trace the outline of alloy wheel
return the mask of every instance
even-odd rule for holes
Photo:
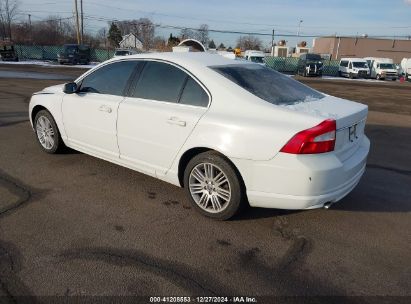
[[[55,133],[52,125],[49,119],[45,116],[41,116],[37,119],[36,124],[36,131],[38,139],[40,143],[44,148],[48,150],[52,149],[55,143]]]
[[[206,212],[214,213],[218,213],[226,209],[229,204],[231,197],[231,188],[230,183],[226,175],[222,169],[215,165],[210,163],[200,163],[193,168],[189,176],[189,189],[191,196],[197,205]]]

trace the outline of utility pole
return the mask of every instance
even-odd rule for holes
[[[275,36],[275,29],[273,29],[272,34],[271,50],[271,55],[274,56],[274,46],[275,42],[274,44]]]
[[[76,25],[77,42],[79,45],[80,43],[80,38],[79,21],[79,16],[78,11],[77,0],[74,0],[75,9]]]
[[[81,16],[81,44],[83,44],[84,27],[84,23],[83,10],[83,0],[80,0],[80,4]]]

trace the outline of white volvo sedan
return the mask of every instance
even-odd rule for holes
[[[199,53],[161,53],[136,55],[109,60],[95,67],[71,83],[49,87],[32,95],[29,109],[31,122],[41,148],[47,153],[57,153],[65,146],[155,177],[186,189],[189,199],[200,213],[216,219],[229,219],[244,206],[289,209],[308,209],[326,207],[344,197],[356,186],[364,172],[370,144],[363,131],[368,111],[365,105],[325,95],[271,69],[250,62],[230,60],[218,55]]]

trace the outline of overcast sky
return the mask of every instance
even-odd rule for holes
[[[207,23],[211,29],[265,33],[271,33],[274,27],[277,34],[297,34],[299,21],[304,20],[301,24],[301,35],[359,35],[363,34],[385,36],[400,36],[411,35],[411,0],[261,0],[202,0],[198,1],[176,0],[83,0],[86,31],[94,33],[103,27],[107,26],[107,20],[116,19],[137,19],[141,17],[147,17],[157,24],[198,28],[201,23]],[[73,16],[74,0],[20,0],[20,20],[27,19],[27,14],[31,14],[34,22],[50,15],[58,15],[64,17]],[[228,45],[234,45],[238,35],[232,34],[211,33],[210,36],[218,43],[222,42]],[[179,30],[156,28],[156,35],[167,37],[170,32],[178,34]],[[292,45],[298,40],[306,40],[311,44],[312,38],[286,38]],[[267,36],[260,36],[266,46],[270,44],[271,38]],[[280,39],[277,35],[276,40]]]

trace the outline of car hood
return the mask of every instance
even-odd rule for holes
[[[33,94],[33,95],[46,94],[50,94],[63,93],[63,90],[64,84],[58,84],[60,85],[56,85],[48,87],[47,87],[40,91]]]

